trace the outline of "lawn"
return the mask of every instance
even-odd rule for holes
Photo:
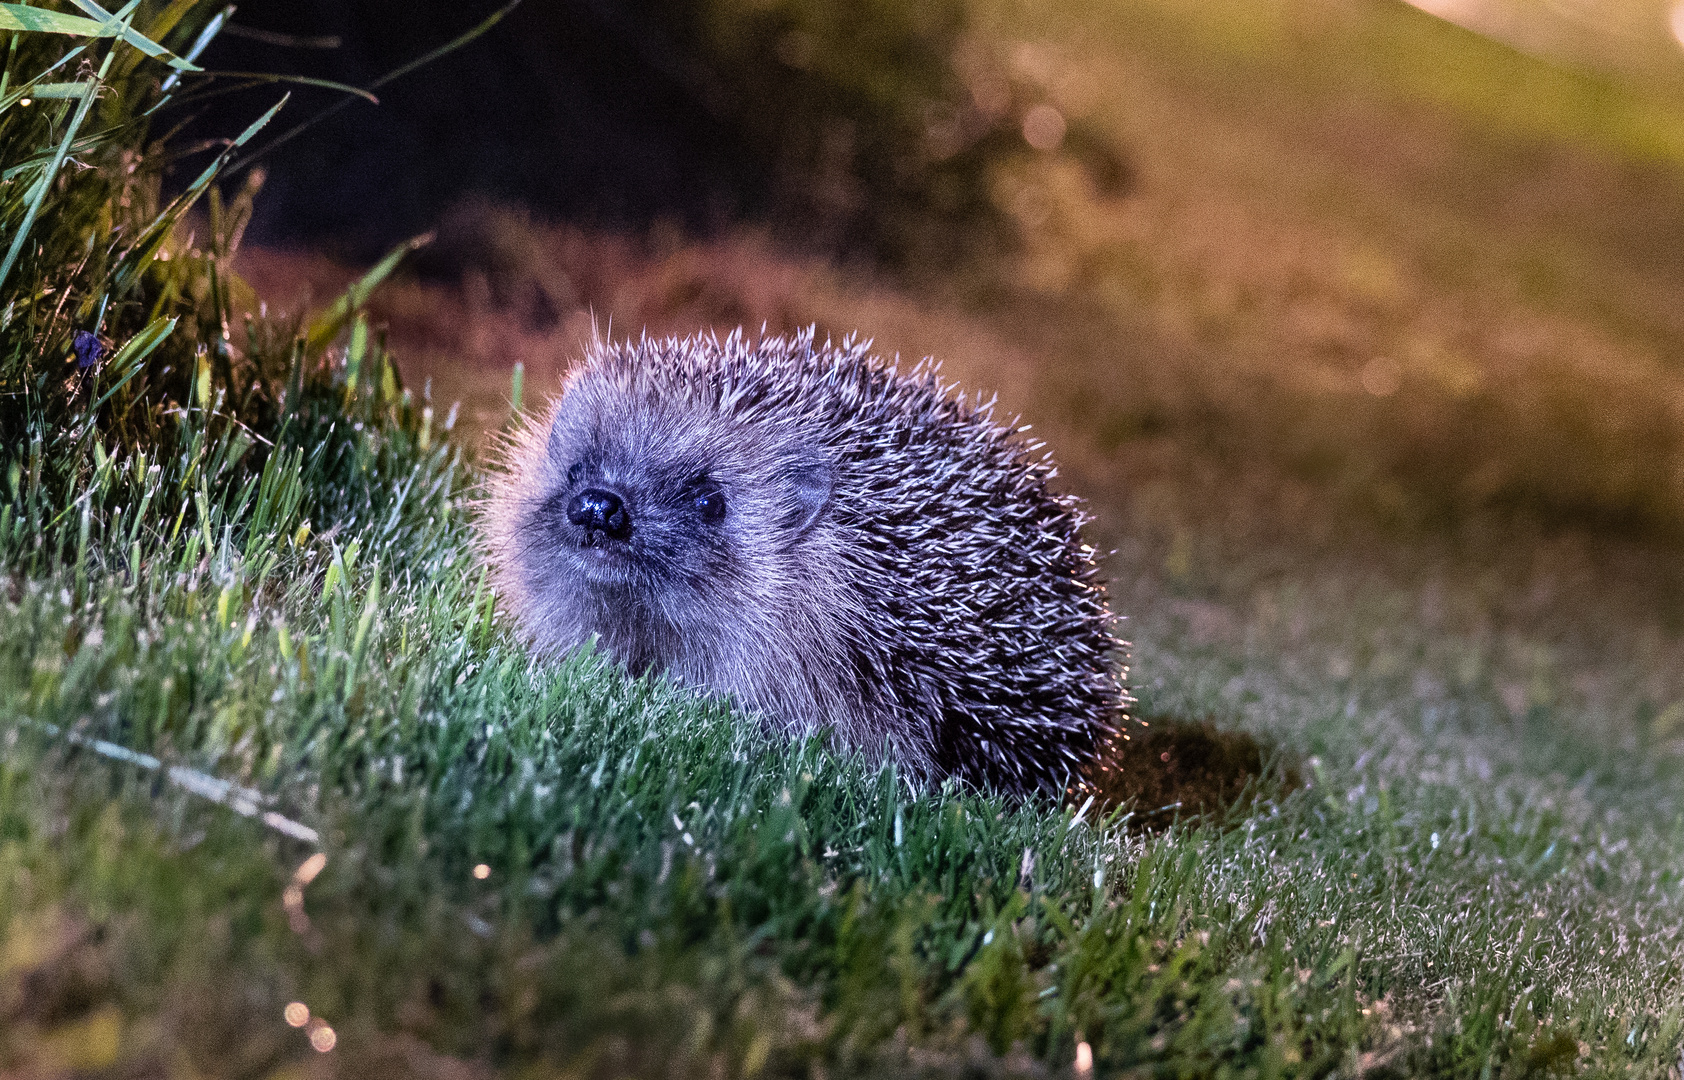
[[[1025,246],[993,267],[887,278],[839,268],[749,233],[661,245],[561,227],[517,227],[526,267],[567,277],[574,312],[535,330],[476,290],[239,248],[252,190],[211,183],[162,201],[144,118],[168,70],[130,37],[18,34],[5,79],[15,89],[73,46],[87,47],[32,96],[0,88],[0,236],[26,236],[0,285],[0,1071],[31,1076],[604,1075],[1676,1076],[1684,1034],[1684,586],[1675,292],[1684,262],[1630,219],[1669,229],[1683,110],[1656,91],[1544,66],[1398,6],[1252,6],[1275,36],[1166,2],[1102,15],[1073,4],[1031,40],[1023,10],[978,6],[978,30],[1062,107],[1126,147],[1136,178],[1126,196],[1097,192],[1070,161],[1032,159],[999,175],[1001,205],[1023,215]],[[766,738],[723,702],[624,674],[589,653],[547,666],[527,655],[499,615],[471,530],[484,435],[550,388],[593,309],[629,329],[737,321],[876,332],[885,350],[944,356],[951,374],[1025,412],[1093,503],[1128,636],[1138,719],[1122,761],[1133,801],[1008,805],[966,789],[916,790],[873,758]],[[203,21],[187,5],[143,6],[131,30],[188,57]],[[1307,76],[1303,55],[1338,48],[1352,62]],[[1435,63],[1468,73],[1460,85],[1420,75]],[[1534,103],[1524,116],[1492,105],[1503,92]],[[308,314],[282,301],[313,284]]]

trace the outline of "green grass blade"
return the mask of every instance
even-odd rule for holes
[[[490,30],[518,7],[522,0],[512,0],[504,6],[459,36],[388,73],[370,85],[369,89],[375,89],[402,77],[470,43]]]
[[[333,341],[355,313],[365,305],[373,290],[393,272],[405,256],[430,242],[434,235],[429,232],[398,245],[347,290],[324,312],[312,322],[306,335],[305,348],[307,355],[317,355]]]
[[[245,79],[257,84],[282,84],[299,85],[327,89],[350,95],[378,105],[379,98],[367,89],[328,79],[271,73],[242,71],[228,71],[219,69],[213,73],[215,77]]]
[[[75,114],[50,164],[32,193],[23,219],[19,226],[0,269],[0,286],[4,285],[24,245],[49,190],[51,178],[57,174],[69,152],[71,146],[95,99],[99,88],[110,69],[115,53],[114,47],[107,54],[95,79],[87,85]]]
[[[25,93],[20,91],[16,96],[29,96],[42,99],[71,99],[81,97],[91,89],[93,84],[85,81],[69,83],[48,83],[36,84]]]
[[[141,370],[141,363],[176,327],[178,319],[172,317],[155,320],[123,346],[110,361],[111,370],[121,373],[117,380],[89,409],[89,415],[94,415],[109,399]]]
[[[234,5],[227,5],[207,22],[196,37],[184,56],[187,60],[194,61],[217,35],[235,11]],[[181,71],[174,71],[165,79],[160,89],[163,96],[149,111],[154,111],[169,99],[170,92],[179,80]]]
[[[183,193],[149,225],[135,246],[125,256],[113,278],[113,290],[120,295],[127,291],[167,238],[174,225],[204,192],[219,173],[231,154],[262,129],[287,102],[288,97],[283,97],[235,138]]]
[[[0,109],[19,98],[28,96],[27,88],[39,84],[54,71],[68,63],[86,50],[86,46],[76,46],[68,51],[55,62],[32,78],[15,94],[11,90],[9,61],[5,70],[0,72]],[[19,34],[12,34],[9,53],[15,54]]]
[[[139,0],[134,0],[120,12],[114,15],[90,0],[70,0],[95,20],[101,28],[100,36],[117,37],[149,57],[162,60],[177,70],[194,72],[203,70],[196,65],[174,54],[133,29],[130,23],[130,17]]]
[[[154,41],[160,41],[174,29],[189,12],[200,4],[201,0],[171,0],[170,4],[146,28],[146,35]],[[188,56],[184,59],[193,60],[194,56]]]
[[[110,37],[104,24],[94,20],[21,4],[0,4],[0,30],[8,30],[43,33],[54,33],[85,37]]]
[[[19,177],[40,169],[54,158],[56,151],[56,146],[53,151],[35,155],[0,173],[0,182],[9,182]],[[109,131],[93,133],[77,138],[70,147],[70,156],[90,151],[101,145],[109,135]]]
[[[16,32],[8,35],[8,42],[7,57],[4,65],[0,67],[0,96],[4,96],[10,84],[11,69],[15,59],[19,36]]]

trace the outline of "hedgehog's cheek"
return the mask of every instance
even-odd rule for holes
[[[662,558],[653,562],[663,581],[692,595],[711,596],[718,594],[734,576],[737,563],[734,540],[728,520],[722,527],[710,527],[700,530],[683,530],[681,539],[668,536],[651,538],[649,547],[662,553]]]

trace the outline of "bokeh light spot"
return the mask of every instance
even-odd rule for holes
[[[310,1010],[304,1003],[295,1001],[284,1007],[284,1018],[291,1027],[302,1027],[310,1020]]]
[[[309,885],[326,865],[327,855],[318,852],[305,860],[295,871],[294,878],[302,885]]]
[[[1059,110],[1049,104],[1040,104],[1029,110],[1023,121],[1023,136],[1031,147],[1044,152],[1056,150],[1063,140],[1067,130],[1067,123]]]
[[[476,865],[472,871],[473,877],[478,880],[484,880],[488,878],[491,872],[490,867],[486,864],[482,863]]]

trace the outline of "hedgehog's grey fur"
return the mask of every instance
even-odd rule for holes
[[[559,654],[592,639],[635,672],[664,671],[684,683],[729,694],[776,726],[794,731],[823,727],[850,745],[876,752],[887,742],[901,765],[927,781],[952,775],[1007,793],[1075,790],[1122,720],[1121,656],[1077,500],[1048,489],[1053,467],[981,406],[953,399],[928,362],[902,374],[851,342],[817,345],[810,331],[792,338],[697,337],[593,345],[544,419],[514,438],[485,505],[482,524],[500,593],[525,634],[541,649]],[[574,522],[567,508],[589,523],[579,492],[613,491],[631,517],[623,540]]]

